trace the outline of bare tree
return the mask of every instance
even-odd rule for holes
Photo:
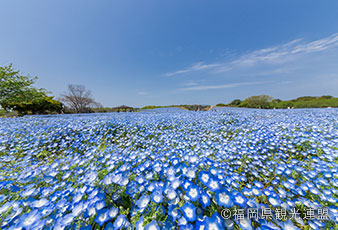
[[[63,102],[77,113],[82,113],[89,112],[91,107],[95,107],[99,105],[99,103],[95,102],[95,101],[92,96],[91,91],[86,89],[85,86],[81,85],[75,85],[72,84],[68,85],[68,91],[62,95],[61,96],[61,101]]]

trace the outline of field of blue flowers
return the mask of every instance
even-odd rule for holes
[[[146,112],[79,115],[29,116],[18,118],[0,118],[0,229],[7,229],[214,229],[337,229],[338,217],[338,109],[271,110],[227,109],[207,112]],[[246,212],[251,209],[270,210],[270,216],[249,217]],[[224,209],[235,214],[244,209],[244,218],[224,217]],[[277,215],[283,209],[287,211],[287,216],[283,218]],[[299,213],[298,218],[291,218],[291,209]]]

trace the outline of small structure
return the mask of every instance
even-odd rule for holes
[[[131,107],[124,105],[123,105],[116,107],[113,108],[111,109],[115,112],[133,112],[136,110],[132,107]]]

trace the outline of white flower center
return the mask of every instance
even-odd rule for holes
[[[243,203],[244,199],[241,197],[236,197],[236,201],[239,203]]]
[[[229,200],[229,196],[223,193],[221,195],[220,193],[220,197],[219,195],[221,201],[225,203],[227,203]]]
[[[195,197],[198,195],[197,190],[198,189],[192,189],[189,191],[189,195],[194,198]]]
[[[193,210],[191,208],[187,208],[185,211],[186,214],[188,218],[192,218],[193,216]]]

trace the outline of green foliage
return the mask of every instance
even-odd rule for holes
[[[321,108],[334,107],[338,107],[338,98],[335,98],[331,96],[323,96],[319,97],[300,97],[296,99],[288,101],[282,101],[276,104],[274,108],[289,108],[287,107],[294,108]]]
[[[215,106],[220,107],[224,107],[228,105],[221,103],[220,103]]]
[[[260,108],[267,109],[272,107],[272,102],[273,98],[267,95],[260,95],[256,96],[252,96],[246,99],[242,102],[241,102],[239,106],[241,107],[254,108]]]
[[[150,109],[161,108],[165,108],[170,106],[161,106],[147,105],[149,106],[145,106],[142,108],[140,109]]]
[[[12,99],[10,98],[15,98],[19,95],[22,95],[26,90],[28,88],[35,82],[36,78],[36,77],[32,78],[28,76],[24,76],[19,74],[19,71],[17,71],[12,68],[12,64],[9,65],[4,67],[0,66],[0,103],[5,100]]]
[[[163,108],[167,108],[174,107],[183,109],[193,111],[203,111],[201,110],[205,111],[209,109],[211,107],[208,105],[196,105],[198,104],[193,105],[189,105],[185,104],[187,105],[177,105],[161,106],[157,106],[151,105],[143,107],[142,109],[148,109]]]
[[[240,107],[251,108],[255,108],[270,109],[274,108],[278,109],[293,108],[321,108],[334,107],[338,107],[338,99],[328,95],[320,96],[321,97],[307,96],[299,97],[295,99],[287,101],[283,101],[279,99],[274,99],[267,95],[262,95],[258,96],[253,96],[248,98],[243,101],[238,105],[239,98],[226,105],[229,106]]]
[[[29,114],[39,114],[51,112],[61,112],[62,108],[63,107],[61,103],[53,99],[53,97],[47,96],[47,92],[43,89],[37,89],[32,86],[36,79],[36,77],[32,78],[32,77],[20,75],[19,71],[14,70],[11,64],[3,67],[0,66],[0,104],[3,109],[8,110],[13,110],[17,111],[20,115]]]
[[[230,104],[229,102],[228,106],[239,106],[240,105],[242,101],[240,99],[237,99],[233,100]]]

